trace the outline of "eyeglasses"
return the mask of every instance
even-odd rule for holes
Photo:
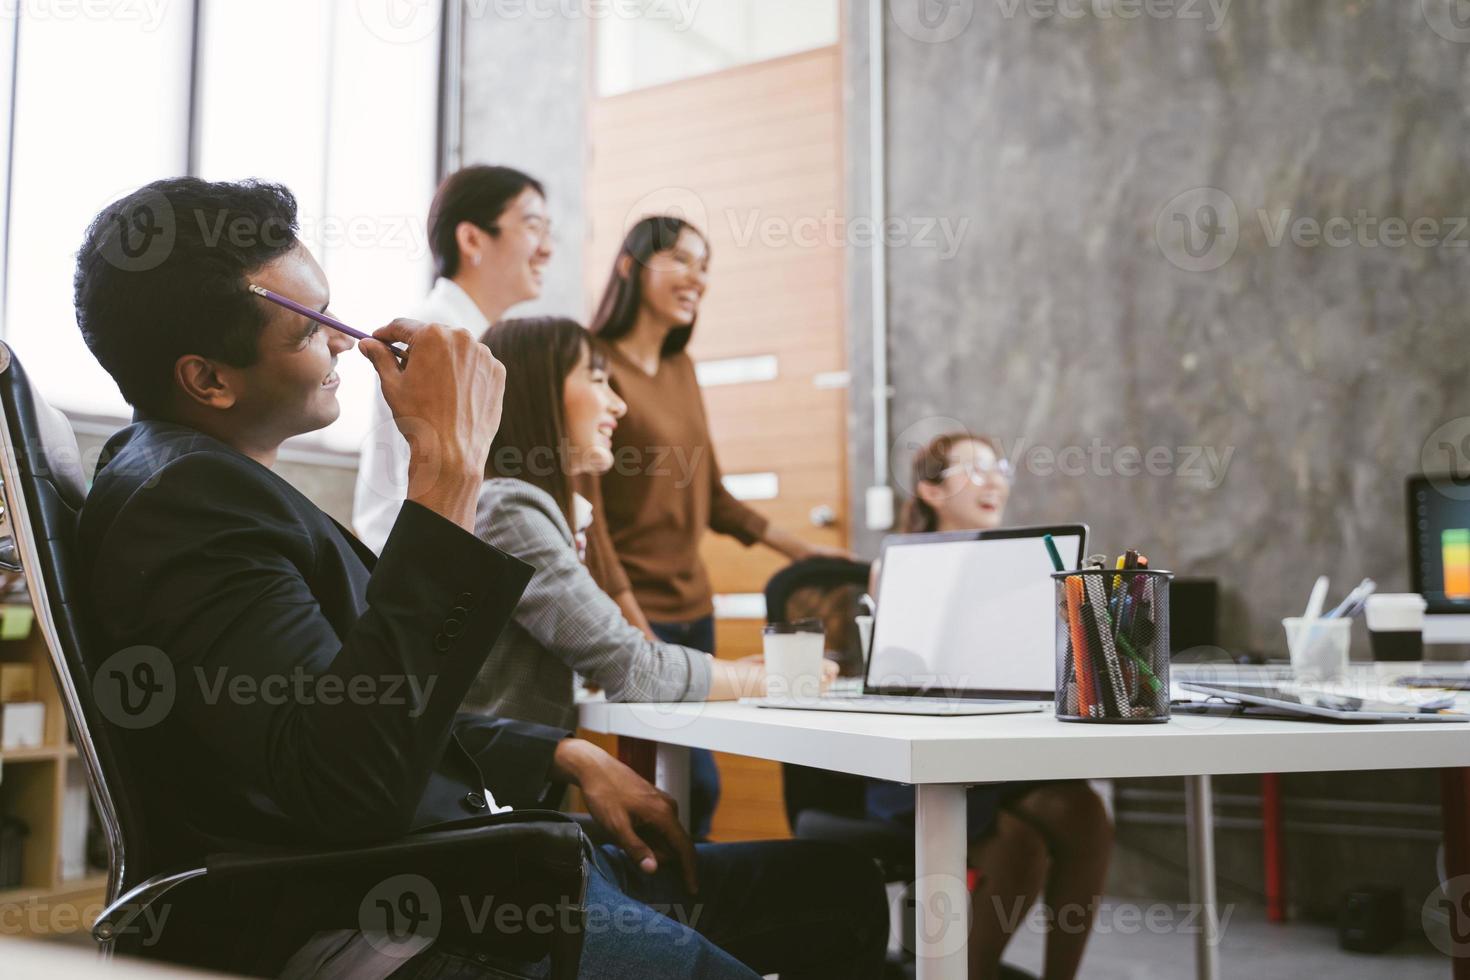
[[[529,215],[521,218],[521,225],[527,229],[540,241],[558,243],[558,237],[552,223],[551,219],[537,215]],[[497,236],[503,229],[498,222],[487,227],[481,226],[484,231]]]
[[[981,461],[974,464],[958,464],[948,467],[939,474],[939,479],[943,480],[958,472],[965,472],[970,482],[976,486],[983,486],[990,482],[1010,483],[1013,478],[1013,469],[1008,459],[1002,458],[992,461]]]
[[[548,240],[555,241],[556,237],[552,222],[549,218],[542,217],[538,215],[531,215],[522,218],[522,224],[542,241]]]

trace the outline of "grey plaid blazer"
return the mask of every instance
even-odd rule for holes
[[[535,570],[509,625],[505,627],[464,700],[465,709],[565,728],[576,728],[573,672],[583,675],[603,689],[609,700],[634,702],[705,700],[712,680],[709,654],[651,639],[627,622],[616,603],[598,586],[577,555],[571,528],[548,493],[520,479],[492,478],[484,482],[477,506],[477,534],[482,540],[532,565]]]

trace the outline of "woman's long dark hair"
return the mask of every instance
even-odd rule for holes
[[[641,272],[656,254],[674,249],[681,234],[687,229],[699,236],[709,249],[708,240],[698,228],[681,218],[665,215],[646,217],[637,222],[628,232],[613,264],[613,268],[590,328],[591,333],[602,340],[613,341],[628,335],[635,325],[642,302]],[[665,357],[681,352],[687,347],[698,316],[689,325],[672,328],[666,338],[660,354]],[[631,256],[630,270],[625,277],[620,270],[624,256]]]
[[[487,461],[485,476],[521,479],[549,493],[570,525],[573,521],[571,480],[566,462],[569,452],[563,397],[565,382],[587,348],[594,369],[605,366],[603,350],[587,330],[574,320],[557,317],[509,319],[493,325],[481,338],[506,368],[506,385],[501,423]]]

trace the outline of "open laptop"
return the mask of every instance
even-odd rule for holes
[[[920,715],[978,715],[1040,711],[1055,699],[1055,592],[1053,567],[1042,537],[1051,533],[1062,558],[1071,568],[1079,566],[1087,538],[1085,524],[995,530],[889,536],[883,544],[878,603],[863,690],[859,695],[829,695],[798,703],[755,700],[761,707],[814,710]]]

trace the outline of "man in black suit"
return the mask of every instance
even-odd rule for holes
[[[328,304],[326,276],[296,235],[296,200],[277,184],[213,183],[184,178],[154,183],[106,208],[93,222],[77,260],[76,315],[89,347],[137,411],[138,420],[108,441],[80,521],[79,546],[94,619],[111,657],[100,668],[160,696],[142,703],[120,693],[111,718],[128,731],[149,819],[150,866],[190,866],[217,850],[389,840],[505,807],[534,807],[576,784],[598,823],[620,846],[599,849],[587,896],[593,923],[601,910],[619,928],[587,930],[583,976],[753,977],[750,967],[788,977],[875,977],[887,930],[880,884],[871,865],[838,849],[792,843],[694,847],[667,797],[597,747],[546,727],[458,713],[460,701],[510,614],[532,570],[474,536],[475,505],[507,378],[490,352],[462,330],[399,320],[360,343],[412,448],[411,492],[379,559],[271,469],[284,439],[329,425],[338,416],[336,360],[353,340],[249,293],[250,282],[324,312]],[[483,950],[427,950],[403,964],[357,933],[313,937],[286,968],[295,975],[500,977],[525,965],[497,962],[492,935]],[[650,902],[697,910],[693,930],[649,910]],[[401,367],[387,345],[397,342],[411,352]]]

